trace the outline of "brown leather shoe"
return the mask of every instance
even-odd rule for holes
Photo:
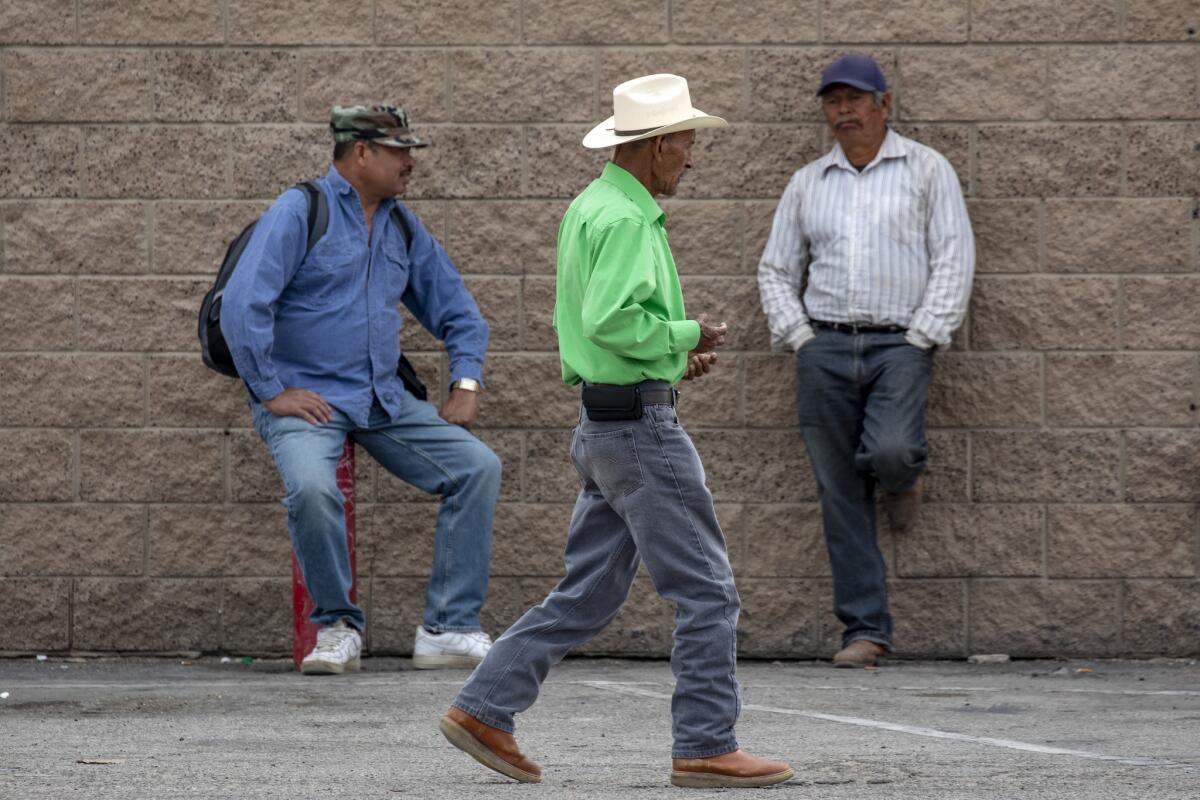
[[[457,708],[452,707],[442,719],[439,728],[449,742],[484,765],[520,782],[536,783],[541,781],[541,768],[521,753],[512,734],[481,722]]]
[[[671,783],[676,786],[694,788],[749,788],[766,786],[785,782],[793,777],[795,771],[785,763],[762,759],[740,750],[708,758],[692,759],[672,759]]]
[[[877,658],[884,655],[888,652],[885,647],[875,642],[863,639],[858,639],[851,642],[844,648],[834,655],[832,660],[835,666],[841,668],[856,668],[876,665]]]
[[[919,477],[911,488],[902,492],[887,492],[884,497],[884,507],[889,524],[893,531],[899,534],[906,534],[914,527],[921,507],[923,488],[923,478]]]

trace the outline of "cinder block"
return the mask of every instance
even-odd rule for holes
[[[81,496],[85,500],[104,502],[220,502],[225,495],[222,465],[223,435],[214,433],[171,431],[129,431],[85,430],[80,435]]]
[[[76,309],[74,282],[70,279],[48,278],[0,277],[0,297],[4,297],[5,312],[0,315],[0,350],[66,350],[75,346],[74,321]]]
[[[1192,277],[1134,277],[1121,280],[1124,293],[1121,314],[1123,331],[1122,344],[1129,349],[1158,349],[1187,350],[1195,348],[1200,338],[1200,315],[1195,314],[1196,304],[1200,299],[1200,281]]]
[[[1128,162],[1125,192],[1137,196],[1188,195],[1194,196],[1200,193],[1200,123],[1161,122],[1128,125]]]
[[[965,581],[928,581],[896,580],[889,582],[889,604],[894,623],[894,643],[901,655],[908,653],[931,657],[962,658],[968,654],[965,602],[966,594]]]
[[[257,433],[252,430],[230,431],[228,435],[230,500],[234,502],[261,502],[280,501],[286,490],[276,469],[269,450]],[[250,413],[246,412],[246,424],[250,425]],[[356,465],[362,460],[356,459]]]
[[[611,155],[610,151],[584,149],[581,144],[583,137],[590,129],[591,125],[570,125],[550,126],[524,125],[522,147],[526,161],[526,176],[521,195],[539,198],[571,198],[577,195],[601,174],[603,167]],[[601,104],[601,114],[612,114],[611,105]],[[681,186],[684,196],[690,195],[686,183],[691,181],[690,175]]]
[[[929,401],[928,423],[933,426],[968,427],[1033,427],[1040,424],[1042,415],[1041,402],[1042,387],[1040,358],[1035,354],[992,354],[957,352],[945,352],[936,355]]]
[[[819,131],[815,126],[798,126],[791,128],[732,126],[726,129],[703,130],[699,132],[693,151],[694,167],[679,185],[680,198],[778,198],[796,169],[821,154]]]
[[[1196,573],[1194,551],[1196,520],[1194,507],[1186,505],[1052,505],[1047,508],[1047,563],[1050,577],[1096,578],[1105,577],[1194,577]]]
[[[1027,126],[1009,125],[990,125],[978,129],[976,192],[983,197],[1072,196],[1113,195],[1119,193],[1121,166],[1121,128],[1111,124],[1056,124]]]
[[[845,48],[809,46],[803,47],[756,48],[748,50],[750,85],[750,119],[757,121],[793,121],[817,123],[823,127],[825,123],[820,100],[816,95],[822,72],[827,65],[845,53]],[[897,55],[894,49],[875,47],[863,51],[878,63],[888,78],[894,81],[897,75]]]
[[[14,354],[0,356],[0,403],[6,410],[7,424],[28,427],[81,427],[93,425],[108,427],[135,427],[145,422],[143,367],[143,356]]]
[[[811,472],[799,430],[705,430],[692,432],[692,439],[702,458],[710,489],[718,502],[787,503],[817,500],[817,487]]]
[[[234,127],[229,134],[230,170],[232,177],[232,193],[235,197],[273,199],[297,182],[320,176],[328,170],[333,148],[333,141],[326,122],[325,126],[309,125],[275,126],[244,125]]]
[[[717,514],[730,546],[730,556],[739,584],[745,578],[827,578],[831,572],[825,544],[820,507],[814,503],[792,504],[769,504],[749,503],[736,505],[724,503],[717,506]]]
[[[1193,467],[1200,462],[1200,431],[1186,430],[1131,431],[1125,433],[1127,458],[1126,471],[1125,500],[1135,502],[1194,502],[1200,499],[1200,472]]]
[[[798,423],[797,411],[795,354],[788,352],[769,354],[756,354],[739,357],[744,365],[744,396],[742,401],[746,427],[795,427]],[[718,368],[722,365],[718,359]]]
[[[738,655],[760,658],[781,657],[792,658],[817,655],[822,649],[820,640],[822,620],[830,604],[823,601],[825,582],[784,578],[751,578],[738,581],[738,589],[741,599],[741,608],[738,625]]]
[[[967,203],[975,240],[977,273],[1027,273],[1039,271],[1040,210],[1038,201],[1022,200],[972,200]],[[1053,236],[1055,240],[1069,234],[1060,227],[1055,227]]]
[[[727,43],[750,44],[812,42],[817,40],[819,12],[816,0],[800,0],[796,2],[785,2],[781,0],[753,0],[737,5],[711,0],[674,0],[671,5],[671,32],[673,41],[687,44],[710,43]]]
[[[204,294],[212,286],[209,280],[177,279],[81,279],[78,284],[79,308],[79,346],[89,350],[126,351],[197,351],[196,319]]]
[[[1030,120],[1043,118],[1046,110],[1045,52],[1031,47],[998,47],[994,48],[958,47],[906,49],[902,56],[903,94],[898,110],[902,119],[941,120]],[[920,19],[924,14],[913,14],[911,19]]]
[[[904,577],[970,577],[1037,576],[1042,574],[1044,512],[1041,506],[1016,504],[953,504],[932,503],[923,505],[915,530],[896,538],[898,574]]]
[[[1192,242],[1191,231],[1195,202],[1188,198],[1049,200],[1046,204],[1048,238],[1046,242],[1047,270],[1057,272],[1135,273],[1142,272],[1186,272],[1194,269],[1198,245]]]
[[[581,481],[570,457],[571,425],[555,430],[535,430],[527,433],[526,451],[524,466],[524,500],[536,503],[561,503],[574,502],[581,490]]]
[[[92,505],[88,504],[44,505],[29,503],[30,497],[18,497],[19,502],[8,506],[0,520],[0,547],[7,554],[3,570],[6,574],[27,576],[48,575],[140,575],[143,569],[146,510],[137,505]]]
[[[154,247],[152,272],[159,274],[199,274],[215,276],[228,246],[244,227],[261,215],[270,204],[265,201],[240,202],[176,201],[161,201],[154,204]]]
[[[924,476],[924,496],[926,501],[935,502],[965,502],[969,499],[968,484],[968,434],[964,431],[942,431],[932,430],[927,432],[929,444],[929,458]]]
[[[0,44],[22,44],[26,45],[65,44],[76,40],[74,0],[9,0],[0,9]]]
[[[214,427],[221,428],[238,427],[246,424],[248,416],[247,395],[242,383],[219,374],[207,368],[197,356],[155,356],[148,358],[149,400],[149,424],[153,426],[182,428],[195,427]]]
[[[150,53],[138,50],[50,50],[12,50],[5,61],[5,112],[8,120],[26,122],[112,122],[145,120],[151,117],[151,93],[153,84]]]
[[[24,578],[0,577],[0,602],[12,610],[10,621],[0,638],[0,651],[27,653],[66,650],[70,645],[70,580],[65,578]]]
[[[1196,657],[1200,652],[1200,581],[1138,581],[1126,581],[1123,615],[1124,644],[1126,652],[1132,655]]]
[[[376,7],[375,34],[380,44],[409,46],[418,45],[448,45],[506,44],[519,42],[521,19],[520,0],[501,0],[483,5],[473,0],[446,0],[433,4],[416,0],[378,0]]]
[[[564,573],[563,555],[573,510],[572,504],[554,504],[502,503],[497,507],[492,544],[491,574],[497,576],[558,576]]]
[[[1056,119],[1176,119],[1200,116],[1196,108],[1200,103],[1194,46],[1178,47],[1114,45],[1059,48],[1049,60],[1049,78],[1046,86],[1049,114]],[[1147,81],[1145,77],[1152,74],[1173,75],[1173,80]],[[1191,98],[1190,113],[1179,104],[1182,98]]]
[[[1119,498],[1120,433],[1116,432],[1063,431],[1010,432],[978,431],[973,433],[972,461],[975,500],[989,502],[1112,502]]]
[[[522,281],[522,300],[523,322],[522,350],[551,351],[557,352],[558,348],[557,336],[553,328],[553,313],[556,300],[555,288],[555,277],[524,277]]]
[[[660,200],[660,206],[667,216],[665,226],[670,238],[670,247],[679,273],[686,278],[695,275],[720,275],[724,276],[745,274],[740,257],[744,229],[743,210],[737,203],[721,201],[713,202],[695,202],[684,200]]]
[[[643,565],[631,591],[614,620],[595,637],[578,648],[575,652],[587,655],[633,655],[663,658],[671,654],[674,623],[673,606],[656,592]]]
[[[200,3],[183,5],[171,0],[81,0],[78,4],[80,41],[93,44],[215,44],[224,41],[224,24],[221,5]]]
[[[434,545],[434,538],[438,505],[431,503],[414,503],[392,504],[372,504],[357,518],[356,531],[359,537],[357,547],[358,569],[360,573],[375,576],[390,576],[426,577],[430,574]]]
[[[1200,33],[1200,11],[1192,0],[1146,0],[1125,7],[1125,22],[1124,29],[1125,39],[1132,41],[1196,41]]]
[[[1120,354],[1049,354],[1046,358],[1046,397],[1047,423],[1061,427],[1123,425],[1143,427],[1158,426],[1186,426],[1195,424],[1195,384],[1197,362],[1194,354]]]
[[[1019,580],[973,582],[970,592],[970,649],[974,652],[1007,653],[1015,657],[1064,657],[1077,656],[1100,657],[1116,655],[1120,650],[1119,586],[1109,582]]]
[[[301,50],[300,63],[302,87],[300,103],[302,119],[316,123],[328,123],[333,106],[396,104],[403,106],[410,116],[410,123],[419,135],[424,133],[424,124],[450,119],[448,108],[446,55],[426,49],[404,51],[376,49],[350,49],[346,50]],[[406,32],[407,43],[423,32],[410,27]],[[404,75],[402,82],[397,82],[396,75]]]
[[[454,201],[449,204],[449,234],[446,241],[447,252],[461,271],[466,274],[527,274],[553,276],[555,272],[556,233],[567,203],[562,201]]]
[[[506,135],[498,136],[494,128],[462,125],[420,129],[420,134],[431,142],[433,146],[420,152],[418,169],[414,173],[408,195],[416,199],[479,197],[483,198],[512,197],[519,194],[522,176],[522,149],[517,131],[506,131]]]
[[[663,0],[640,2],[636,0],[617,0],[600,6],[578,0],[544,0],[533,4],[523,4],[523,30],[525,44],[658,44],[668,41],[668,3]]]
[[[291,578],[227,578],[223,582],[220,650],[225,652],[256,655],[290,655],[293,635],[292,587]]]
[[[572,428],[578,419],[578,390],[562,385],[560,364],[556,354],[500,354],[490,356],[487,380],[488,390],[480,398],[480,427],[487,428]]]
[[[1010,0],[973,0],[971,22],[972,39],[983,41],[1090,41],[1113,40],[1119,38],[1120,0],[1070,0],[1063,2],[1056,0],[1025,0],[1015,3]]]
[[[250,0],[228,0],[228,40],[233,44],[306,45],[335,44],[363,45],[373,42],[373,3],[369,0],[354,0],[347,2],[336,0],[294,0],[285,3]]]
[[[225,166],[229,134],[215,126],[148,126],[144,127],[96,126],[83,129],[83,145],[80,158],[84,190],[87,195],[98,197],[156,198],[161,197],[194,198],[213,197],[225,193]]]
[[[1117,280],[1109,278],[1067,278],[1022,276],[1009,278],[980,277],[975,280],[970,314],[972,346],[981,350],[998,350],[1111,349],[1117,346],[1118,301]]]
[[[185,49],[155,52],[154,114],[156,119],[175,122],[290,122],[298,117],[296,78],[299,61],[299,54],[282,50],[223,50]]]
[[[707,314],[712,321],[725,321],[729,327],[724,348],[729,351],[756,350],[769,350],[770,343],[756,278],[748,276],[732,278],[696,276],[687,278],[683,283],[686,312],[688,318],[696,319],[701,314]]]
[[[211,579],[138,579],[82,578],[75,583],[73,647],[84,650],[138,652],[210,651],[218,647],[221,610],[218,598],[219,581]]]
[[[450,118],[460,122],[525,122],[529,121],[586,122],[593,117],[593,54],[581,49],[482,49],[451,50],[450,59]]]
[[[686,77],[692,102],[707,113],[733,120],[746,119],[745,54],[738,48],[659,48],[630,50],[599,50],[598,102],[605,114],[611,113],[613,89],[621,83],[640,76],[662,73],[677,74]],[[675,4],[675,15],[679,13],[680,4]]]
[[[65,501],[71,500],[74,494],[73,475],[73,448],[71,432],[46,429],[23,430],[19,429],[0,429],[0,474],[5,478],[0,484],[0,502]]]
[[[65,274],[84,273],[117,274],[146,272],[148,265],[148,206],[144,203],[29,201],[5,205],[2,210],[5,218],[4,271],[11,273],[48,273]]]
[[[465,282],[489,327],[489,341],[488,348],[490,353],[519,350],[523,328],[521,308],[521,279],[516,277],[497,276],[467,278]]]
[[[291,573],[291,548],[288,536],[285,509],[278,504],[246,505],[185,505],[150,506],[147,571],[150,576],[190,577],[219,576],[283,576]]]
[[[964,42],[968,37],[968,3],[960,0],[849,0],[825,9],[823,19],[823,37],[824,41],[859,42],[889,41],[910,42]]]
[[[740,204],[745,215],[745,231],[741,273],[756,275],[772,227],[779,197],[773,200],[755,201],[746,201]]]
[[[970,162],[970,147],[971,129],[966,125],[898,122],[893,127],[897,133],[932,148],[947,159],[959,180],[961,189],[965,196],[971,194],[969,180],[971,175]]]
[[[741,362],[744,356],[718,353],[718,360],[709,373],[699,378],[679,383],[679,400],[676,415],[686,428],[741,426],[743,420],[741,396],[743,383]]]
[[[76,197],[80,195],[81,145],[84,135],[81,129],[69,126],[6,126],[0,127],[0,152],[20,155],[15,158],[5,158],[0,165],[0,195],[7,198]]]

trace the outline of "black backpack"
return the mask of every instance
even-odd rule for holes
[[[199,314],[198,331],[203,361],[210,368],[224,375],[236,378],[240,377],[220,327],[221,300],[226,286],[244,251],[257,224],[257,218],[247,225],[228,247],[213,286],[204,297]],[[306,194],[308,235],[305,256],[325,233],[328,225],[328,205],[324,194],[314,183],[307,181],[296,185]],[[408,359],[401,354],[397,373],[410,393],[422,401],[427,400],[427,391]],[[397,225],[406,249],[411,241],[411,233],[407,221],[397,206],[391,212],[392,221]]]

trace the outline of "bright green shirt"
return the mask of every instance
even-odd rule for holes
[[[651,379],[676,383],[685,372],[687,353],[699,343],[699,323],[686,319],[680,283],[663,224],[666,217],[645,187],[630,173],[610,161],[601,174],[572,203],[563,217],[558,234],[556,297],[553,325],[558,337],[562,374],[565,384],[596,383],[628,385]]]

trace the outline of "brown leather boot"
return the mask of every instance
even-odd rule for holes
[[[912,530],[915,525],[921,505],[923,489],[923,478],[919,476],[912,487],[902,492],[887,492],[884,497],[884,507],[890,526],[895,533],[905,534]]]
[[[844,648],[834,655],[832,660],[835,666],[841,668],[855,668],[875,665],[878,658],[888,652],[885,647],[875,642],[863,639],[859,639],[851,642]]]
[[[672,759],[671,783],[676,786],[694,788],[749,788],[766,786],[785,782],[793,777],[795,771],[785,763],[762,759],[740,750],[708,758],[692,759]]]
[[[449,742],[482,764],[520,782],[536,783],[541,781],[541,768],[521,753],[512,734],[488,725],[452,706],[440,722],[439,728]]]

